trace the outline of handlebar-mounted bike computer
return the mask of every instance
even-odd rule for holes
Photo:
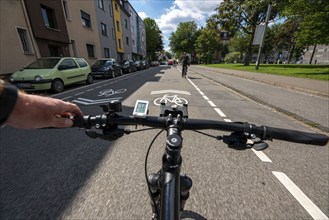
[[[141,118],[145,118],[147,116],[148,110],[149,101],[143,100],[137,100],[134,108],[133,115],[135,117]]]

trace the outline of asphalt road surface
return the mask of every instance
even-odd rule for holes
[[[158,130],[154,130],[126,135],[115,142],[111,142],[89,138],[79,128],[56,129],[22,130],[6,127],[0,130],[0,219],[151,219],[151,208],[144,175],[144,162],[147,149]],[[270,147],[262,152],[251,150],[233,150],[218,140],[190,131],[183,131],[184,140],[182,152],[183,162],[181,174],[186,174],[192,178],[193,184],[182,218],[191,219],[329,219],[329,155],[328,146],[321,147],[277,141],[269,142]],[[182,78],[178,68],[172,67],[155,67],[113,79],[99,80],[94,84],[75,87],[53,97],[77,103],[86,115],[102,114],[102,109],[97,105],[102,101],[106,102],[115,99],[122,101],[124,113],[131,115],[136,99],[150,100],[149,115],[159,115],[159,100],[165,100],[169,103],[189,103],[189,118],[210,119],[225,121],[247,121],[255,124],[314,132],[315,130],[267,106],[258,103],[217,82],[228,79],[216,74],[216,80],[209,80],[213,75],[197,70],[189,71],[189,79]],[[165,145],[165,134],[160,134],[149,154],[148,172],[157,172],[161,166],[161,159]],[[253,89],[252,81],[235,79],[236,86],[241,86]],[[215,131],[207,131],[212,135],[228,134]],[[262,89],[276,93],[270,85]],[[292,102],[296,109],[303,108],[296,102]],[[290,96],[292,91],[282,89],[286,95]]]

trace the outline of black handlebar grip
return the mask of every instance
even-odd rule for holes
[[[329,139],[329,137],[323,134],[311,133],[304,132],[300,131],[285,129],[270,127],[266,127],[266,136],[271,139],[271,138],[276,139],[288,141],[298,143],[308,144],[315,145],[323,146],[327,144]]]
[[[73,116],[75,117],[71,118],[73,120],[73,124],[72,127],[86,128],[87,124],[86,116]]]

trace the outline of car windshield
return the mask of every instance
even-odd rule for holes
[[[106,60],[97,60],[94,64],[93,66],[99,66],[108,65],[112,65],[112,61]]]
[[[24,69],[53,69],[60,60],[60,58],[50,58],[48,59],[39,59],[25,67]]]

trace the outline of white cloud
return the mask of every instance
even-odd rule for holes
[[[177,26],[180,22],[193,21],[200,27],[201,25],[205,25],[208,16],[215,13],[214,9],[216,8],[221,1],[209,0],[189,0],[185,1],[181,0],[175,0],[171,8],[167,10],[165,14],[163,14],[158,18],[155,19],[161,31],[165,34],[169,34],[172,32],[176,31]]]
[[[148,17],[150,17],[144,12],[138,12],[138,14],[142,20],[143,20]]]

